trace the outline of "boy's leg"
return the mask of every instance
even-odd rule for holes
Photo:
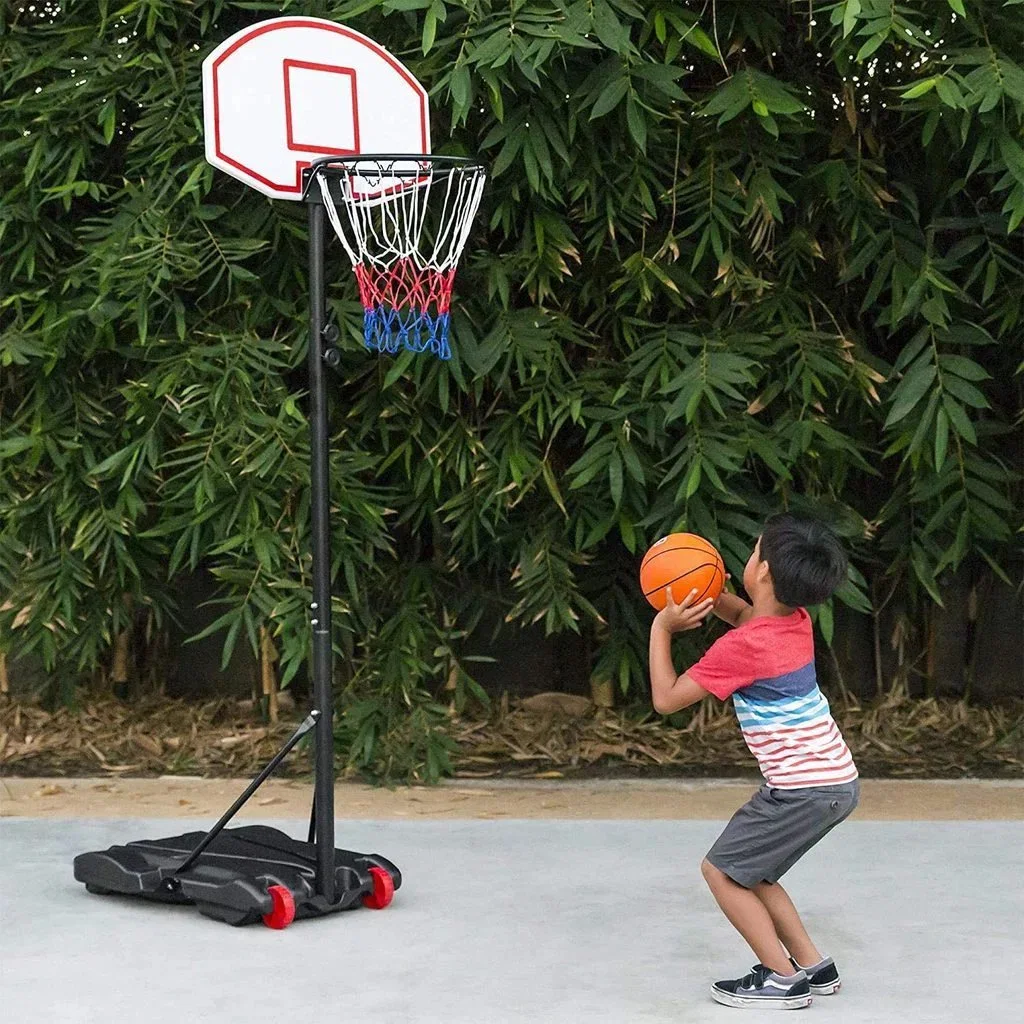
[[[702,873],[722,911],[747,942],[762,964],[784,977],[792,976],[793,968],[783,947],[768,908],[755,892],[736,883],[706,858],[701,865]]]
[[[778,883],[761,882],[753,887],[753,892],[765,908],[770,917],[777,935],[796,962],[801,965],[816,965],[822,961],[822,956],[809,937],[796,909],[790,898],[782,886]]]

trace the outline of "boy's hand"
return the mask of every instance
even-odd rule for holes
[[[730,597],[735,595],[727,589],[731,580],[731,574],[726,573],[721,591],[720,592],[714,603],[715,609],[722,602],[723,597],[727,603]]]
[[[691,630],[699,627],[714,607],[714,601],[707,599],[694,606],[693,602],[698,592],[695,588],[678,605],[674,599],[669,585],[665,588],[666,596],[666,606],[655,617],[653,624],[669,633]]]

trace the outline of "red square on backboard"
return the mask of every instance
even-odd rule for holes
[[[348,155],[360,152],[358,102],[355,70],[351,68],[289,59],[283,61],[287,142],[289,150],[327,155]]]

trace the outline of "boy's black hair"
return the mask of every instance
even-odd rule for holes
[[[821,603],[831,596],[847,578],[847,557],[837,537],[829,527],[817,520],[784,512],[769,518],[764,527],[760,543],[760,557],[769,564],[776,600],[790,607],[799,607]]]

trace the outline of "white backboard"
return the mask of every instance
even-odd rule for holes
[[[204,117],[206,158],[210,163],[271,197],[296,200],[302,198],[302,171],[320,156],[352,156],[362,153],[430,153],[429,122],[426,91],[398,60],[370,38],[342,25],[319,18],[283,17],[254,24],[221,43],[203,62]]]

